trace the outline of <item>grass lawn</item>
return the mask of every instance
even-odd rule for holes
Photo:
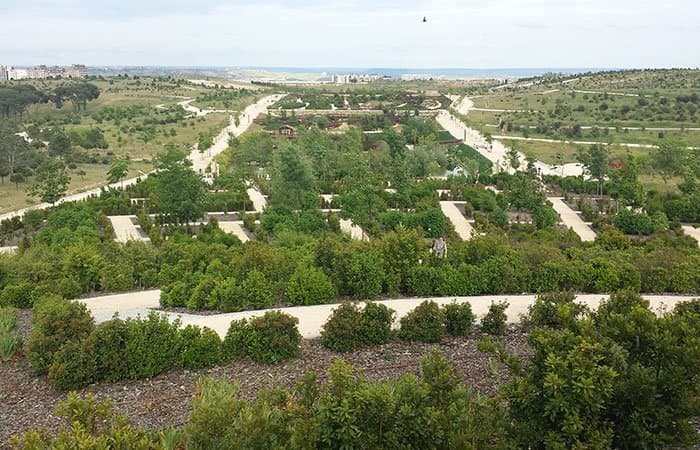
[[[71,180],[67,193],[67,195],[73,194],[98,187],[106,184],[106,173],[109,167],[108,165],[98,164],[78,164],[76,169],[72,170],[68,170]],[[30,185],[30,183],[21,183],[17,186],[6,179],[4,184],[0,184],[0,213],[4,213],[36,204],[41,203],[39,199],[28,197],[26,190]],[[153,167],[150,162],[136,161],[130,162],[130,169],[127,178],[137,177],[143,173],[151,171]],[[86,173],[82,178],[76,173],[82,169]]]

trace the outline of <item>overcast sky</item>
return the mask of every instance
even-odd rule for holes
[[[238,66],[461,68],[561,67],[700,67],[700,1],[694,0],[330,0],[323,2],[299,0],[0,0],[0,64],[29,65],[44,64]]]

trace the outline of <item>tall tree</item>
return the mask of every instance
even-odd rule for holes
[[[608,147],[600,144],[595,144],[579,152],[578,157],[579,162],[583,165],[584,172],[597,181],[597,195],[602,194],[602,183],[609,170],[609,152]]]
[[[63,164],[54,160],[46,160],[40,167],[37,173],[34,181],[27,191],[30,196],[38,197],[44,202],[54,205],[65,193],[70,183],[70,178]]]
[[[668,139],[660,141],[659,147],[651,151],[651,160],[652,168],[660,174],[666,186],[668,185],[668,179],[674,176],[679,176],[683,173],[684,164],[688,156],[688,151],[685,146],[678,140]]]
[[[120,182],[125,178],[128,173],[129,167],[129,160],[125,158],[120,158],[112,161],[109,168],[107,172],[107,181],[111,184],[115,183]],[[123,189],[123,183],[122,186]]]
[[[272,170],[272,176],[270,184],[271,192],[271,202],[288,207],[292,209],[303,209],[304,203],[305,193],[313,193],[315,184],[315,180],[311,164],[308,159],[297,146],[291,143],[288,143],[281,146],[276,152],[273,157]]]
[[[184,152],[170,146],[167,151],[156,158],[157,172],[149,177],[148,181],[152,184],[152,191],[156,197],[158,210],[165,221],[169,222],[184,223],[201,218],[204,212],[204,204],[206,196],[206,187],[200,176],[190,167],[191,163],[184,157]]]

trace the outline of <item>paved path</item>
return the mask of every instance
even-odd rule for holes
[[[266,112],[267,108],[285,96],[287,94],[277,94],[263,97],[257,102],[249,106],[240,114],[238,127],[235,124],[235,117],[229,116],[230,124],[219,133],[214,139],[214,145],[205,151],[201,152],[197,149],[193,149],[188,158],[192,161],[195,172],[202,174],[206,173],[206,168],[210,166],[216,156],[228,148],[229,135],[238,136],[245,132],[249,128],[253,121],[257,116]]]
[[[144,240],[141,236],[138,229],[134,224],[134,220],[136,220],[136,216],[130,215],[123,215],[121,216],[108,216],[115,234],[115,241],[122,243],[125,243],[131,240]]]
[[[267,200],[263,194],[254,186],[251,183],[247,189],[247,193],[253,204],[254,210],[259,213],[262,213],[267,205]]]
[[[610,144],[606,142],[594,141],[582,141],[562,140],[546,138],[533,138],[529,137],[527,138],[519,136],[501,135],[493,135],[494,139],[524,141],[537,142],[558,143],[581,145],[616,145],[634,148],[657,148],[657,145],[649,144],[621,143],[614,143]]]
[[[243,227],[243,221],[222,221],[218,223],[219,228],[223,231],[234,235],[240,239],[244,243],[250,240],[250,239]]]
[[[456,138],[462,140],[492,162],[494,172],[503,171],[510,173],[515,172],[510,165],[508,153],[511,150],[495,137],[489,145],[484,136],[476,130],[469,127],[461,120],[446,111],[442,111],[436,116],[436,121]],[[562,167],[550,165],[537,160],[534,165],[542,174],[548,175],[579,176],[584,172],[580,164],[566,164]],[[456,103],[456,110],[461,114],[466,115],[473,107],[473,102],[466,97]],[[519,152],[520,168],[528,167],[525,155]]]
[[[508,301],[510,305],[506,311],[509,323],[517,323],[535,299],[536,295],[496,295],[492,296],[409,298],[376,301],[397,311],[397,319],[394,325],[398,326],[398,320],[425,300],[432,300],[442,305],[455,300],[460,303],[469,302],[474,313],[480,318],[485,315],[491,302]],[[111,319],[114,313],[118,312],[121,318],[144,316],[152,309],[159,307],[160,290],[150,290],[78,300],[85,303],[98,323]],[[338,304],[276,308],[299,319],[299,331],[305,339],[319,337],[322,326],[328,319],[332,311]],[[267,310],[260,310],[224,314],[202,315],[166,313],[171,322],[179,317],[184,327],[189,324],[209,327],[216,331],[221,337],[225,336],[231,321],[263,315]],[[672,309],[676,303],[693,298],[685,296],[655,295],[643,295],[650,301],[652,310],[658,313],[662,311]],[[601,294],[577,295],[577,301],[585,304],[592,308],[597,308],[601,300],[608,296]]]
[[[350,235],[351,238],[357,240],[368,241],[369,238],[363,229],[359,226],[355,224],[349,219],[340,219],[340,227],[342,231]]]
[[[554,209],[559,215],[563,223],[568,227],[572,228],[574,232],[578,234],[582,241],[593,241],[596,235],[594,231],[581,219],[579,215],[566,204],[561,197],[549,197],[547,198],[552,204]]]
[[[18,247],[16,246],[7,246],[3,247],[0,247],[0,255],[3,254],[14,254],[18,251]]]
[[[452,223],[458,236],[464,240],[470,240],[474,232],[474,230],[470,223],[468,222],[460,210],[458,209],[457,204],[465,202],[444,201],[440,201],[440,206],[443,213]]]
[[[697,241],[699,246],[700,246],[700,229],[689,225],[683,225],[682,228],[685,234],[692,237]]]
[[[213,109],[202,109],[195,106],[191,105],[191,102],[195,100],[191,98],[177,103],[180,106],[186,111],[192,113],[197,117],[201,117],[211,113],[227,113],[234,112],[236,111],[225,109],[221,110]],[[160,104],[155,107],[161,106]]]

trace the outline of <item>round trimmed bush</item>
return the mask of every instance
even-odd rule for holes
[[[25,281],[23,281],[18,283],[5,286],[0,294],[0,306],[11,306],[17,308],[28,308],[32,306],[32,288],[31,284]]]
[[[70,341],[79,342],[88,337],[94,328],[93,320],[83,303],[72,302],[58,297],[46,297],[34,305],[34,326],[29,337],[26,354],[33,369],[37,375],[46,374],[51,364],[53,356],[63,345]]]
[[[353,350],[363,345],[363,340],[361,334],[363,315],[355,303],[348,302],[346,301],[333,310],[332,315],[323,326],[321,333],[321,341],[324,346],[336,352],[345,352]]]
[[[443,309],[445,329],[447,333],[453,336],[465,336],[469,334],[475,322],[475,316],[472,311],[470,303],[466,302],[458,304],[454,302],[444,306]]]
[[[443,324],[444,318],[443,313],[438,305],[432,301],[424,301],[400,320],[401,328],[400,326],[399,336],[402,340],[409,341],[418,341],[430,343],[438,342],[442,339],[443,333]]]
[[[48,377],[54,389],[61,390],[76,389],[84,387],[95,381],[97,372],[93,356],[94,355],[79,342],[73,341],[67,341],[53,356],[51,365],[48,371]]]
[[[505,311],[509,305],[507,302],[498,302],[496,303],[492,302],[486,315],[481,320],[482,330],[489,334],[498,335],[503,334],[507,328],[507,316]]]
[[[297,267],[288,284],[286,290],[286,294],[293,305],[311,305],[329,303],[337,297],[337,293],[335,287],[328,276],[320,269],[313,267],[308,267],[302,264]]]
[[[300,354],[301,336],[297,327],[298,319],[279,311],[269,311],[264,315],[248,320],[233,321],[228,331],[224,345],[227,358],[247,357],[253,360],[268,363],[274,363],[296,357]]]
[[[220,363],[222,359],[221,340],[216,332],[206,326],[202,328],[192,325],[187,325],[185,328],[179,331],[179,336],[181,352],[179,358],[179,365],[185,368],[196,369],[214,365]]]
[[[388,342],[392,336],[392,332],[391,328],[395,315],[395,311],[382,304],[378,304],[373,302],[367,301],[364,310],[362,313],[362,327],[361,331],[362,339],[365,345],[376,345]]]

